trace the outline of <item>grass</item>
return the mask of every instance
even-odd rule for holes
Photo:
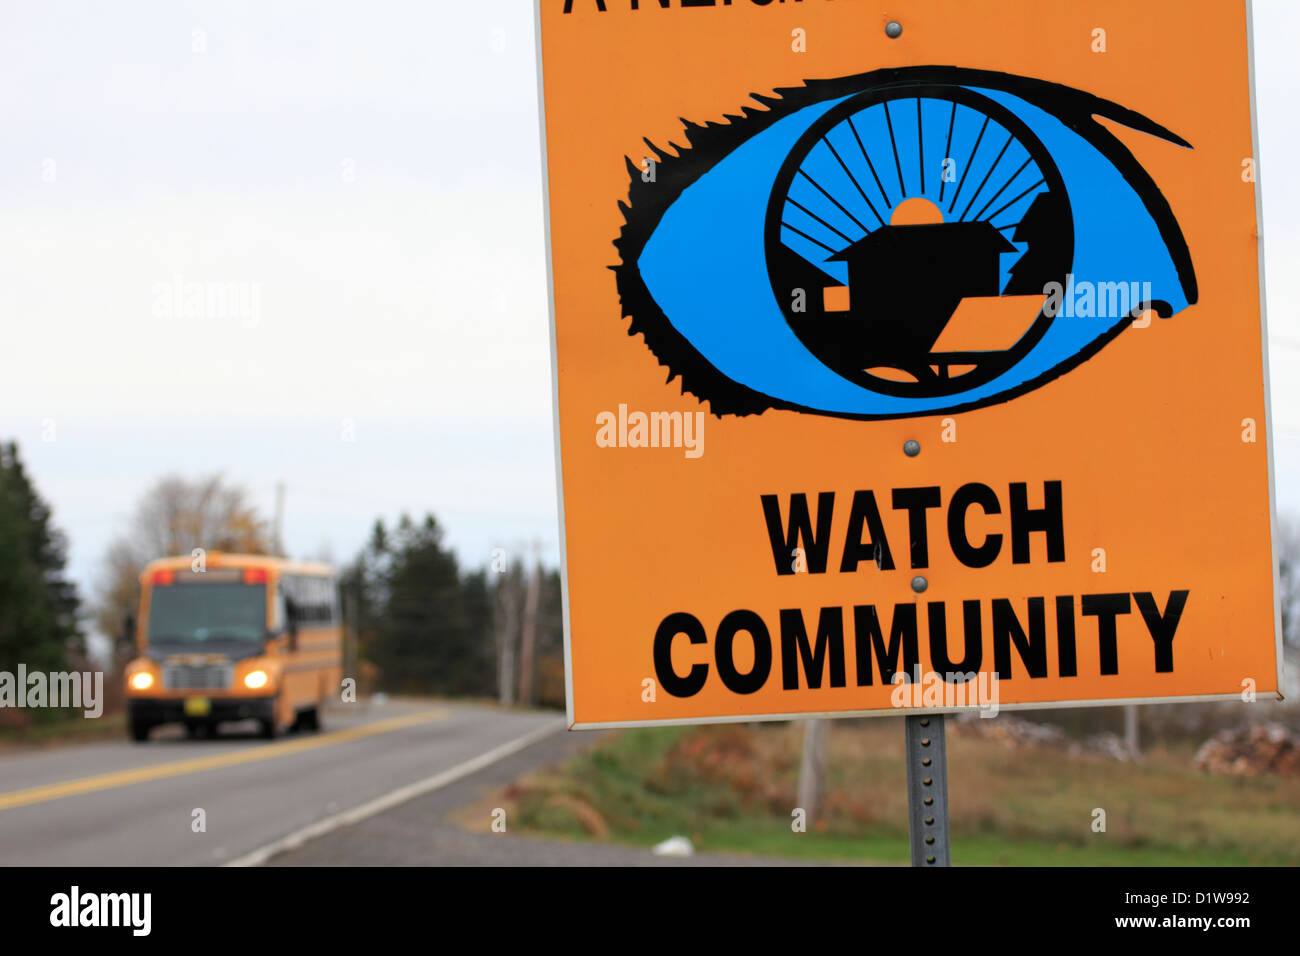
[[[25,726],[0,727],[0,749],[21,746],[51,746],[63,744],[85,743],[110,738],[126,739],[125,712],[120,711],[89,720],[79,714],[58,719],[32,723]]]
[[[909,859],[902,723],[890,720],[837,721],[832,725],[829,788],[823,818],[803,834],[791,829],[803,728],[798,725],[719,725],[694,728],[658,728],[617,732],[562,766],[527,776],[490,797],[492,805],[506,807],[512,831],[564,839],[598,840],[649,846],[678,833],[689,836],[698,850],[765,854],[794,859],[905,864]],[[1090,755],[1071,755],[1056,747],[1014,749],[949,724],[948,748],[953,863],[972,865],[1233,865],[1300,864],[1300,779],[1271,776],[1248,778],[1210,776],[1193,768],[1191,746],[1151,749],[1137,765]],[[1094,809],[1106,811],[1106,832],[1093,831]],[[461,820],[489,818],[475,812]]]

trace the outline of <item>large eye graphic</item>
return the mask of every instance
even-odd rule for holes
[[[748,414],[778,407],[857,418],[886,418],[950,411],[1000,402],[1048,382],[1091,356],[1147,308],[1166,319],[1197,300],[1195,278],[1186,244],[1163,195],[1127,149],[1093,117],[1100,116],[1183,147],[1190,144],[1142,116],[1077,90],[1004,74],[922,66],[816,83],[758,100],[766,107],[710,126],[688,125],[689,147],[658,156],[654,177],[629,162],[632,182],[616,272],[624,312],[661,362],[717,414]]]

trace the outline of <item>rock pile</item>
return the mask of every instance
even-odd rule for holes
[[[1195,756],[1195,765],[1206,772],[1244,776],[1254,776],[1266,773],[1276,773],[1286,775],[1300,775],[1300,739],[1281,724],[1270,723],[1222,731],[1205,742]]]
[[[1119,761],[1127,762],[1136,759],[1136,755],[1132,752],[1119,735],[1108,732],[1088,736],[1079,742],[1071,743],[1067,751],[1071,756],[1084,755],[1102,756]]]
[[[1004,714],[992,719],[983,719],[971,714],[961,714],[954,725],[958,732],[997,741],[1012,749],[1028,747],[1055,747],[1064,749],[1070,756],[1088,755],[1105,757],[1121,761],[1132,761],[1134,757],[1120,737],[1112,733],[1095,734],[1080,741],[1071,741],[1065,730],[1054,724],[1035,722]]]
[[[959,732],[999,741],[1010,747],[1059,745],[1065,741],[1066,735],[1062,729],[1054,725],[1034,722],[1004,714],[991,718],[982,718],[972,713],[963,713],[956,720],[955,727]]]

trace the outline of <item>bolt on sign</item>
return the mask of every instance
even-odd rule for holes
[[[574,727],[945,710],[1278,697],[1281,668],[1248,4],[1229,0],[1130,0],[879,3],[866,0],[541,0],[539,26],[565,580],[569,720]]]

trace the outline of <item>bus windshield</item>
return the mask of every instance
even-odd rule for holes
[[[210,641],[234,641],[257,642],[267,637],[265,584],[234,582],[204,582],[200,583],[181,583],[153,587],[149,609],[148,640],[150,644],[199,644]]]

